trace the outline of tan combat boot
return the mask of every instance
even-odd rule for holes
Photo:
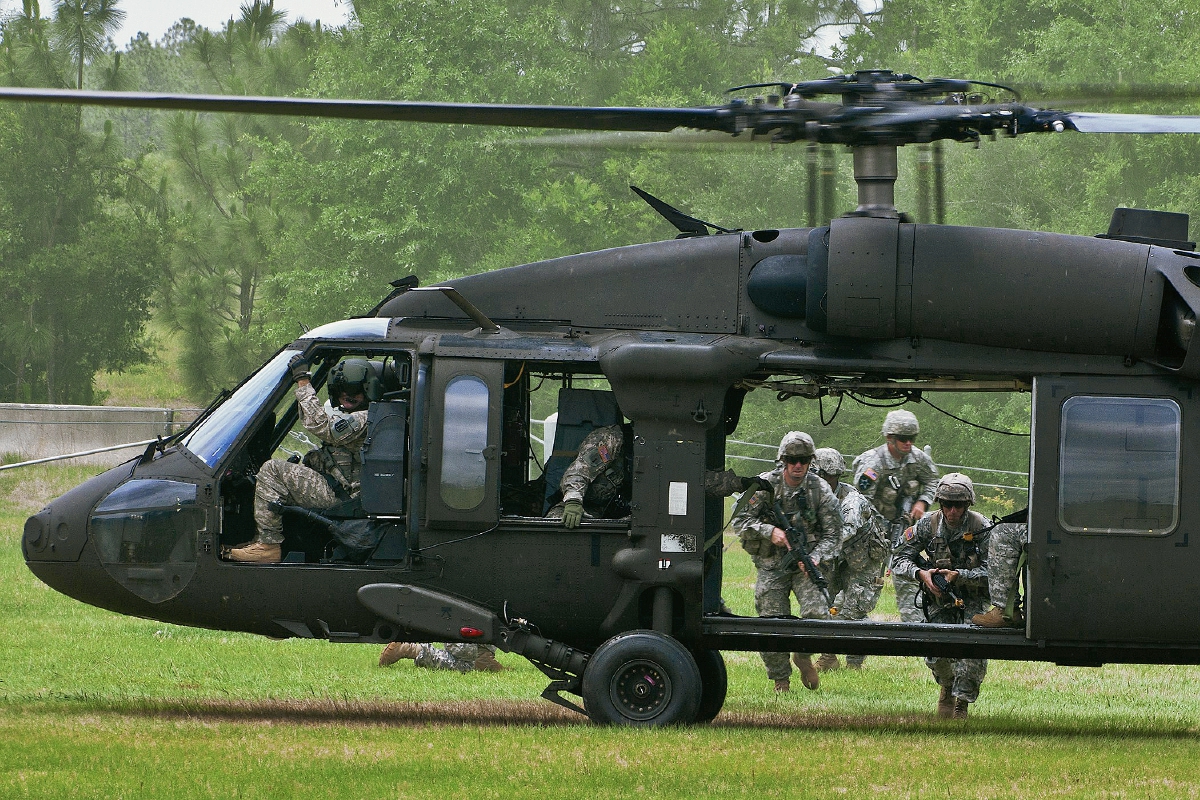
[[[813,664],[811,660],[811,656],[807,654],[793,653],[792,658],[793,662],[799,670],[802,680],[803,685],[810,690],[816,690],[819,685],[819,675],[817,669]]]
[[[402,659],[414,659],[420,654],[421,650],[420,645],[416,643],[402,642],[391,642],[384,648],[379,658],[379,666],[384,667],[390,666]]]
[[[816,663],[816,668],[818,672],[831,672],[840,669],[841,665],[837,655],[833,654],[822,654],[818,659]]]
[[[1003,610],[996,606],[992,606],[986,613],[972,615],[971,620],[972,624],[981,627],[990,628],[1013,627],[1013,623],[1005,618],[1003,614]]]
[[[969,702],[961,698],[955,698],[952,717],[958,720],[964,720],[968,718]]]
[[[255,563],[279,563],[282,559],[281,546],[277,544],[267,544],[259,542],[252,542],[243,547],[231,549],[228,554],[229,559],[236,562]]]
[[[790,692],[790,679],[785,678],[774,681],[774,690],[778,693]]]
[[[940,718],[948,719],[953,717],[956,705],[956,701],[949,686],[942,685],[940,688],[940,694],[937,703],[937,716]]]
[[[479,671],[498,672],[502,671],[506,669],[496,658],[490,650],[484,649],[474,663],[474,669]]]

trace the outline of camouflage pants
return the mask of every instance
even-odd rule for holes
[[[323,474],[301,464],[278,460],[269,460],[262,465],[257,474],[254,502],[254,515],[258,533],[255,540],[268,544],[281,544],[284,538],[282,516],[279,512],[271,510],[268,504],[293,505],[315,509],[323,509],[335,505],[339,499]]]
[[[987,672],[987,659],[966,659],[932,658],[926,657],[925,661],[939,686],[948,686],[954,696],[972,703],[978,699],[981,684]],[[967,599],[965,603],[964,616],[968,619],[973,615],[984,611],[987,604],[983,599]],[[935,611],[929,622],[943,624],[960,622],[958,610],[949,610],[944,616]]]
[[[924,614],[917,604],[917,600],[920,593],[920,584],[916,581],[896,575],[893,571],[892,577],[897,607],[901,620],[906,623],[922,623],[926,621]],[[891,542],[893,553],[899,545],[900,540],[907,523],[892,523],[891,536]],[[889,559],[889,570],[893,565],[894,559]]]
[[[888,549],[864,536],[845,544],[842,555],[837,559],[831,575],[827,575],[830,581],[830,590],[839,611],[836,619],[853,620],[864,620],[874,608],[882,585],[883,566],[888,556]]]
[[[838,613],[833,619],[850,621],[866,619],[876,606],[883,581],[883,571],[889,552],[886,542],[875,542],[868,536],[861,536],[846,543],[832,570],[827,576]],[[861,667],[865,662],[865,656],[850,653],[847,657],[847,663]]]
[[[756,611],[760,617],[782,616],[791,615],[790,595],[795,594],[801,617],[807,619],[830,619],[824,599],[820,591],[807,576],[799,572],[787,572],[778,568],[778,557],[762,559],[756,557],[754,561],[758,569],[755,590]],[[781,680],[789,678],[792,671],[788,653],[761,652],[769,680]],[[824,571],[828,565],[823,563],[820,568]]]
[[[449,643],[444,645],[444,650],[429,644],[421,644],[421,651],[415,659],[416,666],[429,669],[442,670],[452,670],[462,673],[466,673],[474,670],[474,663],[485,649],[494,655],[496,651],[495,647],[491,645],[481,645],[462,643]]]
[[[988,582],[991,604],[1005,609],[1019,578],[1018,571],[1018,563],[1026,537],[1026,526],[1019,523],[1003,523],[992,529],[989,540],[988,564]]]

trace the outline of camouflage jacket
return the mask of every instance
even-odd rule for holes
[[[988,574],[986,560],[990,530],[986,519],[979,513],[968,510],[959,526],[950,529],[941,511],[936,511],[922,517],[916,524],[905,530],[899,546],[895,551],[892,566],[893,573],[918,582],[916,561],[920,553],[925,552],[937,568],[957,570],[960,576],[952,584],[967,596],[986,596]]]
[[[560,483],[564,502],[582,501],[587,513],[597,516],[607,516],[614,502],[619,498],[626,483],[627,471],[623,426],[618,424],[593,430],[582,442],[575,460],[565,471]]]
[[[858,456],[853,463],[854,480],[853,486],[870,501],[888,521],[894,523],[900,521],[906,512],[904,500],[923,501],[932,508],[938,473],[930,458],[924,451],[914,447],[901,461],[893,458],[886,443]]]
[[[880,546],[886,547],[888,542],[888,524],[870,501],[848,484],[839,482],[835,494],[839,501],[844,524],[841,540],[843,548],[860,545],[873,537]]]
[[[345,491],[351,495],[356,495],[360,489],[362,466],[361,449],[368,432],[366,410],[347,413],[336,411],[332,414],[327,412],[311,384],[296,384],[295,393],[302,424],[306,431],[322,441],[321,447],[305,455],[304,464],[332,478]]]
[[[798,487],[788,487],[784,481],[782,467],[758,476],[770,489],[761,489],[739,502],[732,519],[732,527],[739,535],[746,550],[761,560],[778,559],[785,550],[771,543],[771,536],[776,525],[774,504],[777,499],[785,515],[791,518],[799,515],[807,531],[807,542],[810,553],[817,563],[828,561],[839,553],[842,539],[843,521],[840,503],[826,482],[810,470]]]

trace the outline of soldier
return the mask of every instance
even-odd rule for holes
[[[940,480],[935,495],[940,510],[923,517],[913,526],[904,531],[901,544],[893,554],[893,573],[920,582],[926,593],[928,623],[961,624],[966,616],[981,612],[988,604],[987,584],[988,574],[986,559],[988,532],[987,520],[980,514],[968,509],[976,501],[972,481],[961,473],[949,473]],[[940,688],[937,712],[939,717],[965,719],[968,714],[969,704],[976,701],[987,669],[987,659],[925,658]],[[935,575],[945,580],[942,589],[935,582]],[[961,606],[955,604],[955,598],[961,601]]]
[[[565,528],[577,528],[584,517],[607,518],[626,516],[629,512],[630,470],[627,455],[631,454],[632,426],[625,424],[596,428],[585,437],[573,462],[565,471],[560,483],[563,499],[547,513],[547,517],[561,517]],[[727,496],[746,489],[753,479],[739,476],[730,470],[722,472],[706,471],[704,485],[705,493],[714,496]]]
[[[806,532],[811,557],[820,570],[828,569],[839,548],[843,523],[839,504],[828,484],[808,471],[815,452],[813,440],[805,433],[794,431],[784,436],[777,451],[777,469],[760,476],[761,489],[743,496],[734,512],[732,525],[757,568],[755,595],[756,610],[760,616],[783,616],[791,613],[790,596],[796,594],[802,618],[829,619],[829,611],[818,588],[812,583],[803,567],[792,573],[780,567],[781,556],[789,549],[784,530],[777,524],[776,503],[792,524]],[[790,691],[791,668],[787,653],[762,652],[761,656],[777,692]],[[800,672],[804,686],[812,691],[818,688],[819,677],[808,653],[793,653],[793,659]]]
[[[928,455],[913,446],[920,429],[917,419],[910,411],[900,409],[888,412],[882,427],[885,443],[858,456],[853,463],[854,486],[868,498],[890,524],[890,547],[894,550],[904,529],[923,516],[933,499],[933,489],[938,477],[937,471]],[[902,621],[914,623],[924,621],[915,604],[919,586],[897,575],[893,563],[892,570],[897,605]],[[872,610],[879,597],[877,589],[868,610]]]
[[[842,455],[834,448],[816,449],[812,468],[830,487],[839,501],[844,524],[841,540],[841,551],[835,560],[831,573],[826,573],[838,612],[836,620],[861,620],[867,617],[877,599],[884,566],[890,552],[887,522],[872,504],[849,484],[838,481],[847,470]],[[824,653],[818,660],[816,666],[819,672],[837,670],[840,666],[837,655]],[[861,669],[865,661],[865,655],[847,655],[846,666],[852,669]]]
[[[359,496],[361,470],[361,448],[367,434],[367,385],[373,374],[368,363],[361,359],[346,359],[333,368],[328,384],[330,405],[323,408],[311,383],[310,364],[300,353],[288,363],[291,375],[296,384],[294,392],[305,431],[322,440],[322,446],[305,454],[303,464],[271,459],[262,464],[256,475],[254,510],[257,534],[249,544],[229,550],[227,558],[241,562],[272,563],[281,561],[283,536],[283,520],[278,505],[295,505],[316,509],[324,509]]]
[[[379,658],[379,666],[388,667],[402,659],[413,659],[417,667],[438,670],[452,670],[462,673],[477,671],[499,672],[507,669],[495,658],[496,648],[491,645],[480,645],[465,643],[446,643],[443,650],[430,645],[407,642],[390,642],[382,652]]]
[[[971,617],[972,624],[987,628],[1020,627],[1025,623],[1019,607],[1019,581],[1023,563],[1024,545],[1028,540],[1027,525],[1020,523],[1001,523],[992,529],[989,536],[988,565],[988,582],[991,607],[986,614],[977,614]]]

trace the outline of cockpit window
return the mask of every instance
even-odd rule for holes
[[[1180,407],[1173,400],[1161,398],[1077,397],[1066,400],[1062,411],[1059,510],[1060,522],[1066,530],[1079,533],[1116,533],[1165,534],[1174,529],[1178,520],[1180,457]]]
[[[184,442],[185,447],[210,467],[214,467],[226,453],[234,441],[280,384],[286,372],[289,360],[296,355],[296,350],[284,350],[278,354],[245,383],[190,434]]]
[[[304,334],[300,339],[382,339],[386,337],[390,320],[386,318],[357,318],[332,322],[318,327]]]

